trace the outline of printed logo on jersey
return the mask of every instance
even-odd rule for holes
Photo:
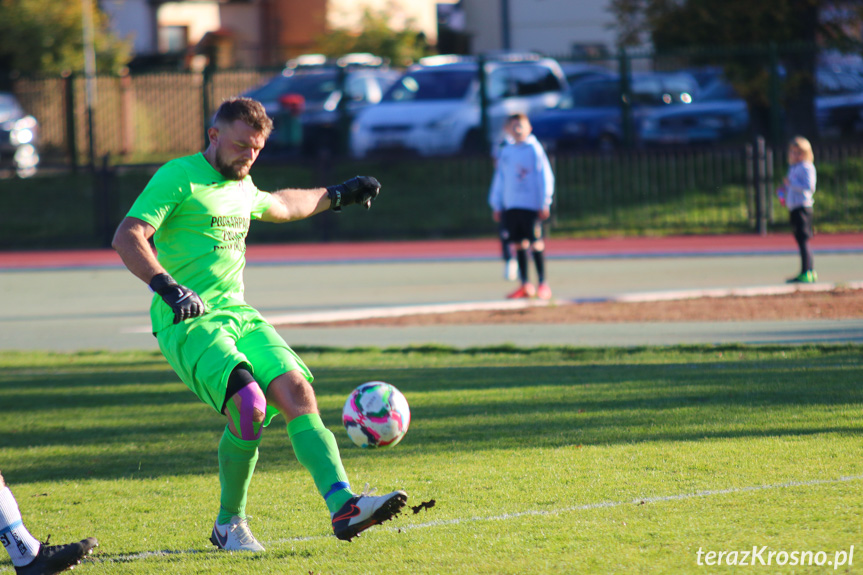
[[[250,218],[239,216],[213,216],[211,219],[211,227],[220,231],[222,240],[221,243],[214,246],[214,250],[232,250],[241,253],[245,253],[246,248],[245,241],[250,225]]]

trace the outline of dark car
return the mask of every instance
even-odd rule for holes
[[[304,153],[313,154],[323,149],[335,151],[342,137],[342,129],[347,134],[350,123],[358,111],[370,105],[378,103],[386,89],[401,75],[396,71],[389,69],[380,58],[369,56],[361,58],[356,55],[334,62],[326,59],[306,58],[290,64],[283,72],[266,83],[243,94],[261,102],[274,121],[274,129],[269,141],[269,146],[283,148],[301,148]],[[343,103],[342,82],[346,98]]]
[[[828,138],[849,138],[856,137],[863,133],[863,77],[852,71],[825,69],[819,69],[817,75],[819,95],[816,99],[816,119],[821,137]]]
[[[27,177],[34,174],[40,160],[37,149],[38,141],[38,122],[34,117],[26,113],[13,94],[5,92],[0,92],[0,168],[13,170],[18,177]]]
[[[718,79],[701,93],[699,101],[689,106],[654,111],[642,119],[640,131],[641,143],[648,146],[710,144],[738,140],[748,134],[750,121],[748,105],[726,81]],[[853,74],[820,68],[816,72],[816,92],[815,105],[816,119],[820,135],[825,138],[850,137],[863,132],[863,79]]]
[[[591,76],[572,84],[568,95],[558,107],[530,116],[534,134],[549,151],[572,149],[598,149],[606,151],[616,149],[624,140],[623,114],[620,76],[616,74],[606,74],[599,76]],[[698,91],[698,83],[689,73],[639,73],[631,75],[630,82],[632,121],[633,128],[637,128],[641,117],[653,109],[671,106],[690,104]]]
[[[684,107],[667,108],[653,111],[642,118],[639,133],[640,143],[647,146],[675,144],[700,144],[720,142],[745,136],[749,127],[749,111],[746,103],[728,83],[716,80],[701,93],[698,101]]]
[[[564,75],[568,83],[572,84],[589,77],[606,76],[610,74],[610,70],[602,66],[588,63],[572,62],[561,62],[560,65]]]

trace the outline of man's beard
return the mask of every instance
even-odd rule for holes
[[[223,161],[220,154],[217,152],[215,156],[216,168],[225,179],[237,181],[244,179],[249,174],[249,168],[243,163],[239,165],[235,164],[229,164]]]

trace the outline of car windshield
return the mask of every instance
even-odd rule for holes
[[[390,88],[384,96],[383,101],[397,102],[408,101],[451,100],[463,99],[467,94],[472,82],[477,76],[476,72],[471,70],[454,70],[420,69],[406,74]]]
[[[735,100],[741,98],[731,84],[723,81],[716,81],[709,85],[701,94],[699,100],[702,101],[718,101]]]
[[[23,115],[23,111],[20,107],[15,98],[10,94],[0,93],[0,121],[5,121],[11,118],[17,118]]]
[[[268,101],[276,99],[285,94],[301,94],[307,102],[324,102],[337,87],[337,76],[335,72],[323,72],[295,73],[287,76],[281,75],[274,78],[262,86],[249,92],[249,97],[262,101]]]

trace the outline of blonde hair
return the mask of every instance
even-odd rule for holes
[[[811,143],[805,137],[797,136],[790,141],[790,146],[795,147],[801,151],[802,161],[814,162],[814,154]]]

